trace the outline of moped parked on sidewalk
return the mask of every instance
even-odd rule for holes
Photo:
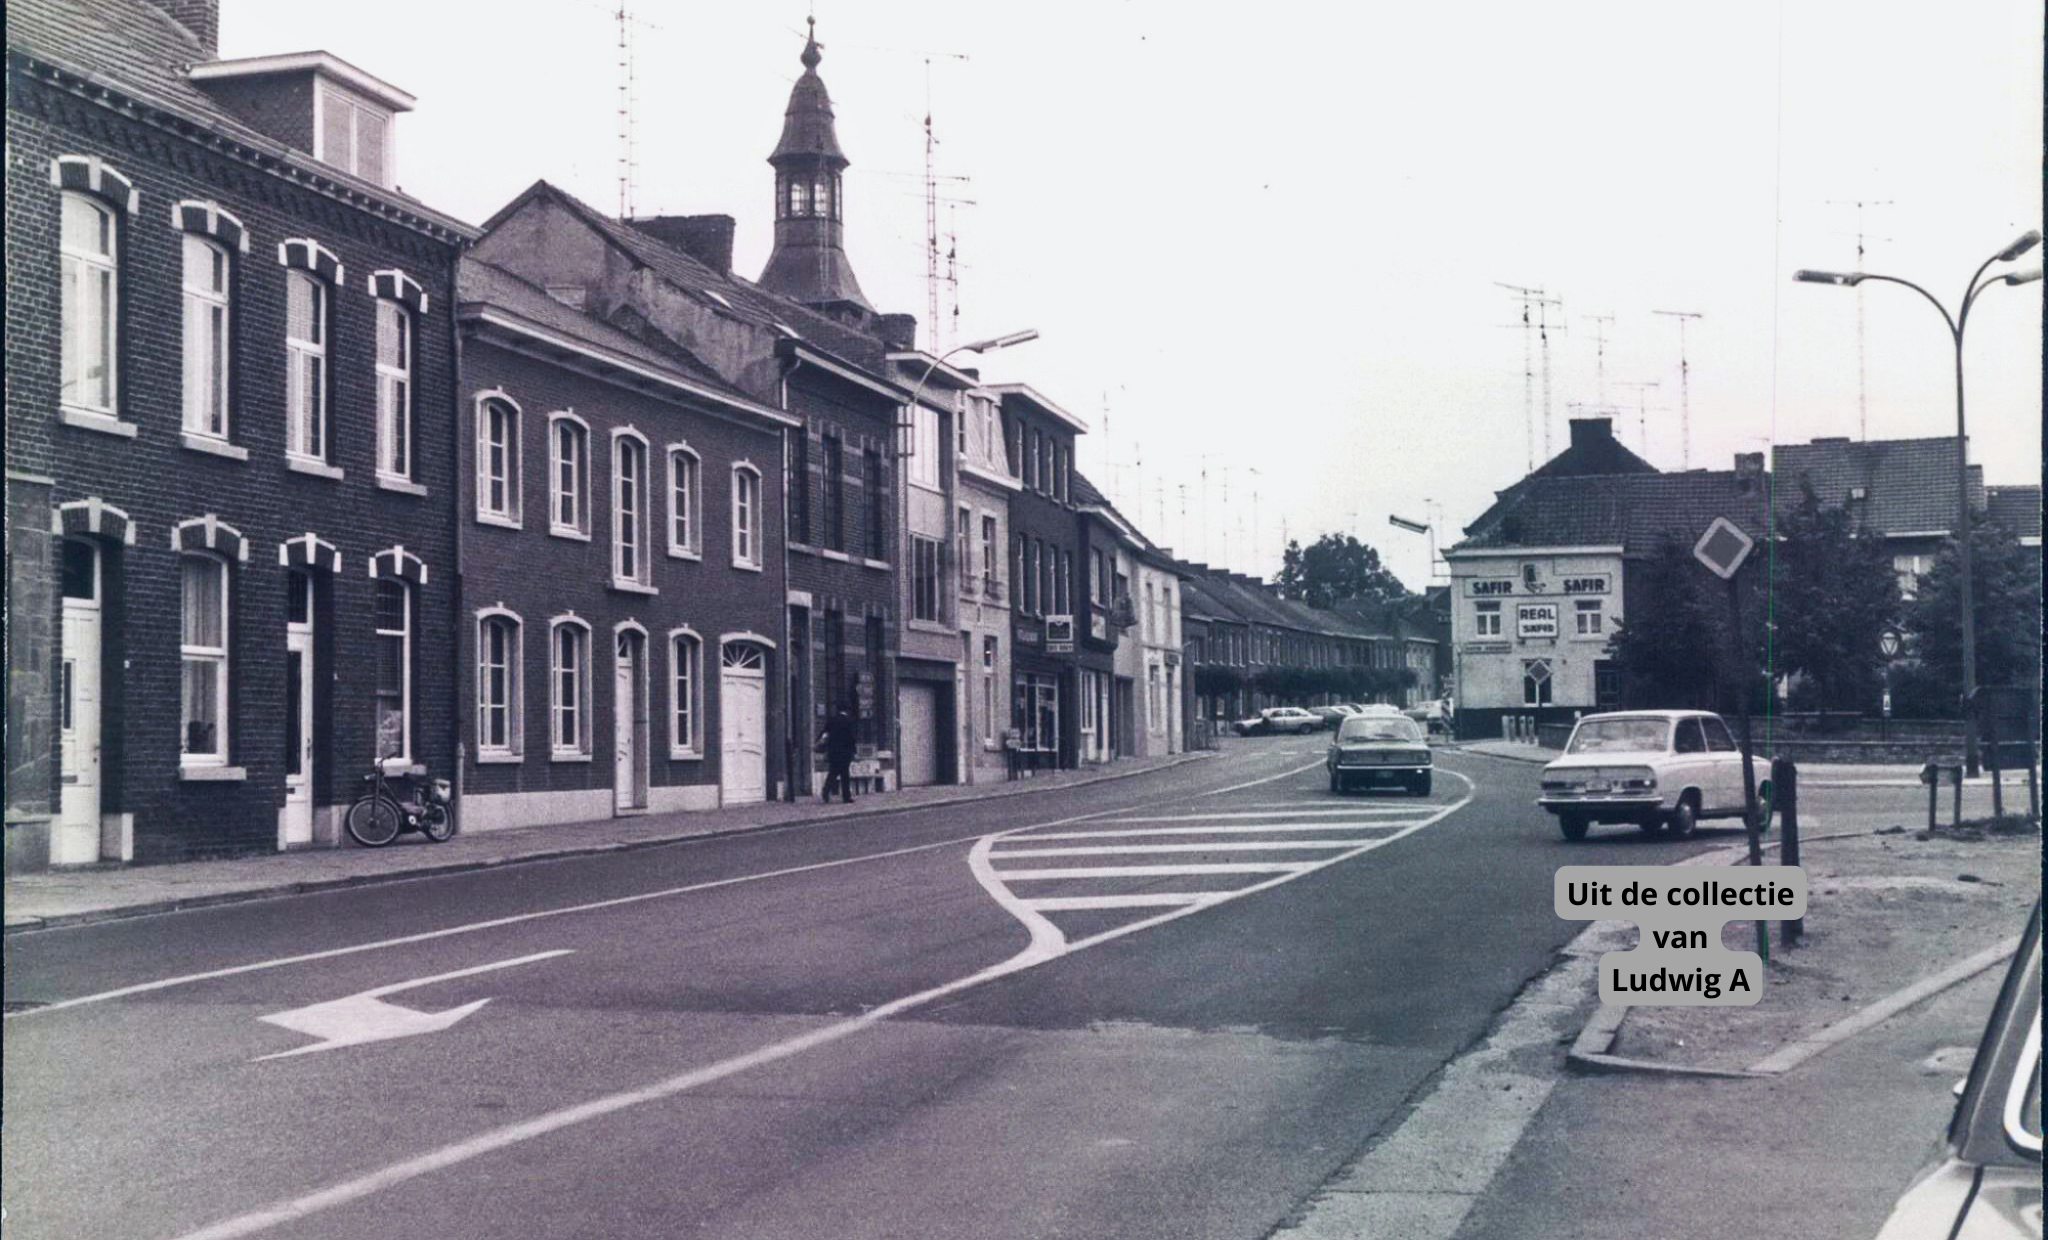
[[[432,842],[444,842],[455,834],[451,811],[452,791],[449,779],[428,779],[426,768],[402,758],[381,759],[365,780],[372,785],[349,809],[345,825],[350,836],[363,847],[384,847],[405,832],[419,832]]]

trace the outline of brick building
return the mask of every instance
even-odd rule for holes
[[[1957,440],[1952,436],[1902,440],[1853,441],[1845,437],[1823,438],[1804,444],[1780,444],[1772,448],[1772,472],[1780,481],[1772,499],[1781,519],[1811,495],[1822,508],[1842,508],[1850,514],[1859,533],[1881,537],[1890,556],[1902,599],[1914,598],[1921,578],[1932,569],[1939,550],[1952,537],[1957,515]],[[1972,512],[1983,513],[1988,503],[1981,465],[1967,470]]]
[[[1016,584],[1008,569],[1010,499],[1021,487],[1006,457],[1004,432],[996,396],[982,388],[966,393],[957,471],[959,517],[969,528],[961,533],[958,616],[967,663],[967,701],[963,709],[962,783],[994,782],[1008,773],[1003,734],[1010,725],[1012,621],[1011,606]]]
[[[1072,492],[1074,437],[1087,432],[1086,424],[1025,384],[1003,384],[990,387],[999,400],[1008,457],[1021,484],[1009,504],[1011,578],[1017,585],[1012,598],[1012,728],[1019,738],[1019,763],[1026,769],[1074,767],[1078,762],[1081,713],[1074,602],[1079,533]],[[1089,663],[1098,674],[1113,668],[1111,656],[1099,652]]]
[[[472,231],[397,191],[391,129],[412,97],[323,52],[225,63],[217,59],[218,8],[207,0],[22,0],[8,8],[6,395],[9,547],[8,866],[190,858],[330,842],[373,759],[402,754],[445,774],[455,745],[457,683],[434,673],[422,639],[455,623],[454,515],[461,479],[454,455],[451,290],[455,254]]]
[[[784,779],[781,712],[782,504],[781,435],[795,420],[736,391],[676,350],[657,350],[488,263],[466,260],[457,279],[463,354],[462,624],[459,629],[468,766],[462,822],[466,830],[588,820],[638,812],[709,808],[765,800]]]

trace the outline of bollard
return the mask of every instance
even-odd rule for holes
[[[1939,769],[1935,762],[1931,761],[1924,765],[1921,774],[1921,779],[1928,789],[1927,830],[1931,834],[1937,825],[1937,803],[1939,779]]]
[[[1953,805],[1952,826],[1959,826],[1962,812],[1964,767],[1960,765],[1949,768],[1953,785]]]
[[[1801,865],[1800,850],[1796,765],[1788,758],[1779,757],[1773,761],[1771,782],[1773,803],[1781,824],[1781,863],[1788,866]],[[1803,935],[1803,918],[1781,921],[1781,943],[1787,947],[1796,946]]]

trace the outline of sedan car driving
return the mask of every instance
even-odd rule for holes
[[[1420,796],[1430,793],[1433,758],[1424,735],[1417,724],[1397,714],[1389,716],[1373,715],[1353,716],[1342,723],[1330,746],[1326,760],[1332,793],[1344,793],[1353,787],[1398,786]]]
[[[1582,841],[1591,823],[1632,823],[1648,834],[1663,829],[1676,838],[1691,837],[1700,819],[1743,816],[1746,802],[1740,749],[1719,715],[1700,711],[1637,711],[1590,715],[1579,719],[1561,757],[1544,767],[1538,804],[1554,815],[1566,841]]]
[[[1293,707],[1274,707],[1260,711],[1258,715],[1232,724],[1232,729],[1242,736],[1278,734],[1282,733],[1307,734],[1318,730],[1323,726],[1320,717],[1304,709]]]

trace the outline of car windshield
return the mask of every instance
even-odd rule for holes
[[[1352,717],[1343,723],[1339,736],[1340,741],[1414,741],[1420,738],[1415,724],[1405,719],[1386,717]]]
[[[1666,739],[1670,725],[1668,720],[1650,718],[1591,720],[1580,723],[1570,740],[1567,753],[1574,754],[1613,752],[1662,752],[1666,747]]]

